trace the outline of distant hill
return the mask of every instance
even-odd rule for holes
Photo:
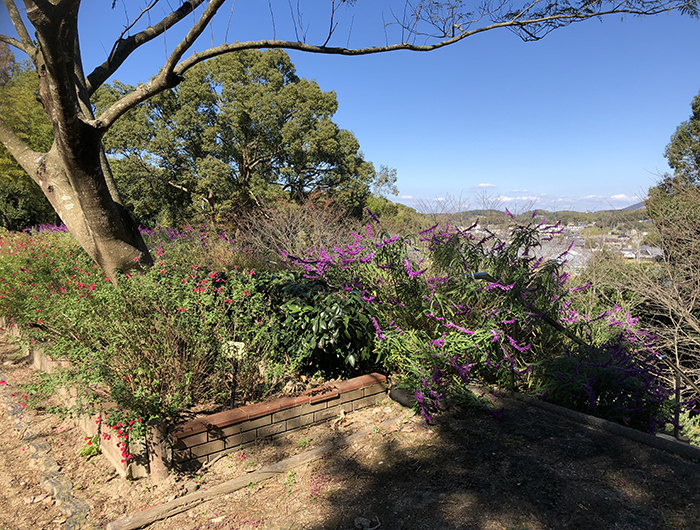
[[[538,217],[545,217],[549,223],[561,222],[565,224],[574,223],[595,224],[602,228],[611,228],[620,227],[628,223],[633,223],[649,219],[644,204],[640,202],[625,208],[613,210],[603,210],[592,212],[566,211],[551,211],[538,209],[534,211],[525,212],[516,216],[520,222],[527,222],[535,212]],[[502,211],[490,209],[488,210],[468,210],[453,214],[444,214],[437,216],[438,220],[451,220],[460,224],[471,223],[478,219],[483,223],[492,224],[509,224],[511,219]]]
[[[620,209],[624,211],[638,210],[645,209],[645,205],[644,202],[640,202],[633,204],[625,208]]]

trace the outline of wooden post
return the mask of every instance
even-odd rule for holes
[[[675,384],[675,396],[676,400],[674,424],[674,437],[679,440],[679,432],[680,410],[680,392],[681,380],[680,371],[676,371]]]
[[[147,445],[151,480],[156,484],[168,478],[171,461],[171,453],[167,438],[167,423],[161,418],[156,418],[148,421],[149,430],[147,436]]]

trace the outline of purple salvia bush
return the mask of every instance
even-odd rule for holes
[[[509,238],[501,240],[493,233],[478,230],[478,223],[466,228],[435,224],[412,238],[386,233],[375,216],[368,211],[367,236],[354,233],[355,243],[330,249],[318,249],[304,258],[284,256],[290,265],[301,268],[306,275],[346,291],[357,291],[378,316],[372,321],[377,333],[375,348],[379,359],[414,391],[422,412],[429,418],[456,387],[470,378],[522,390],[533,384],[539,385],[537,393],[560,396],[548,384],[553,371],[540,368],[561,352],[570,360],[585,354],[578,345],[547,322],[553,320],[575,333],[584,326],[606,326],[614,331],[615,341],[590,350],[598,357],[610,357],[622,371],[625,393],[631,381],[639,387],[633,401],[623,403],[612,390],[600,391],[602,377],[591,376],[581,380],[575,369],[569,377],[567,395],[584,397],[586,410],[593,403],[592,411],[605,410],[608,417],[632,418],[628,423],[640,427],[638,408],[648,416],[644,428],[663,422],[660,405],[667,396],[656,375],[658,361],[648,339],[633,329],[637,322],[630,315],[605,320],[621,311],[616,307],[593,317],[584,316],[572,304],[569,293],[586,286],[568,289],[569,274],[562,269],[569,248],[555,260],[545,261],[536,254],[542,240],[551,239],[563,229],[560,224],[549,225],[534,218],[528,225],[513,225]],[[482,283],[472,278],[474,272],[487,272],[494,281]],[[552,380],[561,385],[562,379],[556,374]],[[615,406],[621,411],[616,417]]]

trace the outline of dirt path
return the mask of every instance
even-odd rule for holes
[[[436,426],[426,426],[422,420],[406,415],[401,422],[385,429],[374,429],[361,440],[285,474],[214,499],[181,514],[148,527],[154,530],[195,529],[342,530],[472,529],[476,530],[611,529],[700,529],[700,463],[592,428],[516,401],[502,399],[506,417],[501,422],[482,412],[463,412],[446,417]],[[50,453],[74,485],[73,494],[90,505],[89,524],[103,529],[108,522],[199,488],[208,488],[379,422],[402,412],[395,403],[387,403],[226,456],[199,475],[171,477],[165,484],[154,486],[147,480],[131,482],[116,478],[100,455],[87,461],[75,452],[85,443],[81,434],[69,424],[42,413],[26,413],[52,447]],[[26,448],[11,429],[7,414],[0,417],[0,480],[9,486],[0,495],[0,530],[65,528],[64,522],[51,497],[35,499],[45,493],[38,486],[38,472],[27,465]],[[1,370],[8,380],[3,392],[30,375],[25,366],[3,365]]]

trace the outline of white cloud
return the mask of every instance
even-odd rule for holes
[[[602,198],[601,196],[593,195],[589,195],[587,196],[581,197],[582,200],[591,199],[598,199]]]
[[[523,196],[511,197],[505,196],[501,196],[496,199],[502,202],[513,202],[518,201],[537,202],[541,199],[536,196]]]
[[[517,189],[512,190],[512,193],[529,193],[530,191],[526,189],[521,190]]]
[[[444,198],[435,198],[434,201],[440,202],[438,201],[443,201],[446,199]]]
[[[409,195],[405,195],[400,197],[402,199],[413,199],[414,197]]]
[[[613,200],[626,201],[634,200],[634,197],[630,197],[624,194],[618,194],[616,195],[611,196],[612,201]]]
[[[476,188],[494,188],[498,186],[488,183],[481,183],[477,185]]]

